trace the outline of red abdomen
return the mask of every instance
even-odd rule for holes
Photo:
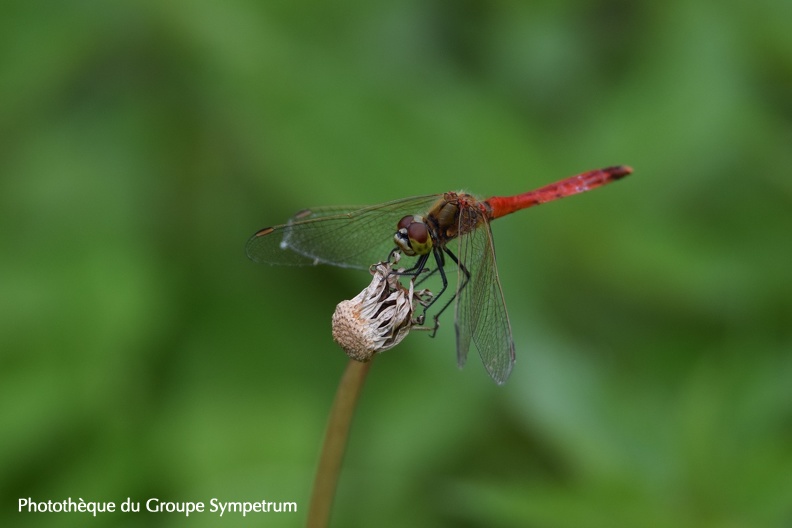
[[[631,167],[622,165],[589,171],[554,183],[541,188],[514,196],[504,197],[495,196],[486,200],[492,211],[492,219],[501,217],[516,211],[551,201],[591,190],[622,178],[633,172]]]

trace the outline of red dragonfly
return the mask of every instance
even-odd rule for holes
[[[437,300],[447,288],[446,259],[450,259],[458,272],[455,293],[434,316],[436,332],[440,315],[456,298],[455,317],[458,365],[463,367],[472,340],[490,376],[500,385],[510,376],[515,359],[514,343],[501,285],[498,277],[490,221],[516,211],[597,188],[631,174],[630,166],[615,166],[582,173],[535,190],[513,196],[480,200],[470,194],[455,192],[406,198],[366,207],[322,207],[300,211],[284,224],[261,229],[250,238],[246,246],[247,255],[255,262],[285,265],[323,264],[368,270],[371,265],[388,258],[395,250],[417,259],[414,265],[402,274],[416,276],[439,272],[443,286],[432,301]],[[456,253],[448,244],[456,240]]]

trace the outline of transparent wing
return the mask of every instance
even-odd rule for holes
[[[283,265],[309,265],[321,263],[343,267],[366,269],[371,265],[384,260],[395,246],[393,239],[398,221],[404,216],[410,214],[425,214],[441,195],[428,195],[397,200],[377,205],[364,207],[325,207],[303,210],[292,217],[287,223],[260,230],[249,239],[246,246],[246,254],[255,262]]]
[[[514,343],[502,290],[497,271],[493,241],[489,222],[474,206],[460,209],[460,233],[458,253],[459,263],[456,314],[457,353],[459,367],[464,366],[472,339],[490,376],[499,384],[503,384],[509,376],[515,361]],[[479,226],[472,231],[461,226]]]

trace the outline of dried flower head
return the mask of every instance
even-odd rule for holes
[[[425,305],[432,296],[428,290],[415,291],[412,279],[407,289],[398,279],[398,272],[394,273],[390,262],[380,262],[370,268],[373,278],[369,286],[354,298],[338,304],[332,318],[332,333],[334,339],[352,359],[364,362],[370,360],[374,353],[378,353],[392,348],[402,341],[413,327],[420,323],[412,317],[417,304]],[[398,262],[398,253],[396,255],[394,264]]]

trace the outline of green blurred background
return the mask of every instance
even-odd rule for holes
[[[335,527],[792,527],[792,3],[785,1],[730,2],[673,0],[667,2],[589,1],[238,2],[5,2],[0,20],[0,486],[5,526],[211,526],[217,515],[154,515],[18,514],[17,499],[147,500],[297,501],[299,513],[222,518],[225,526],[293,526],[303,524],[326,418],[346,357],[330,338],[330,317],[336,303],[359,292],[369,280],[366,273],[328,268],[276,268],[253,264],[243,254],[247,236],[307,206],[374,203],[419,194],[463,189],[483,195],[519,193],[585,170],[621,163],[633,165],[636,174],[612,186],[512,216],[493,224],[501,275],[519,358],[508,384],[497,388],[474,354],[463,371],[457,370],[450,319],[434,341],[419,333],[377,359],[364,388],[337,497]]]

